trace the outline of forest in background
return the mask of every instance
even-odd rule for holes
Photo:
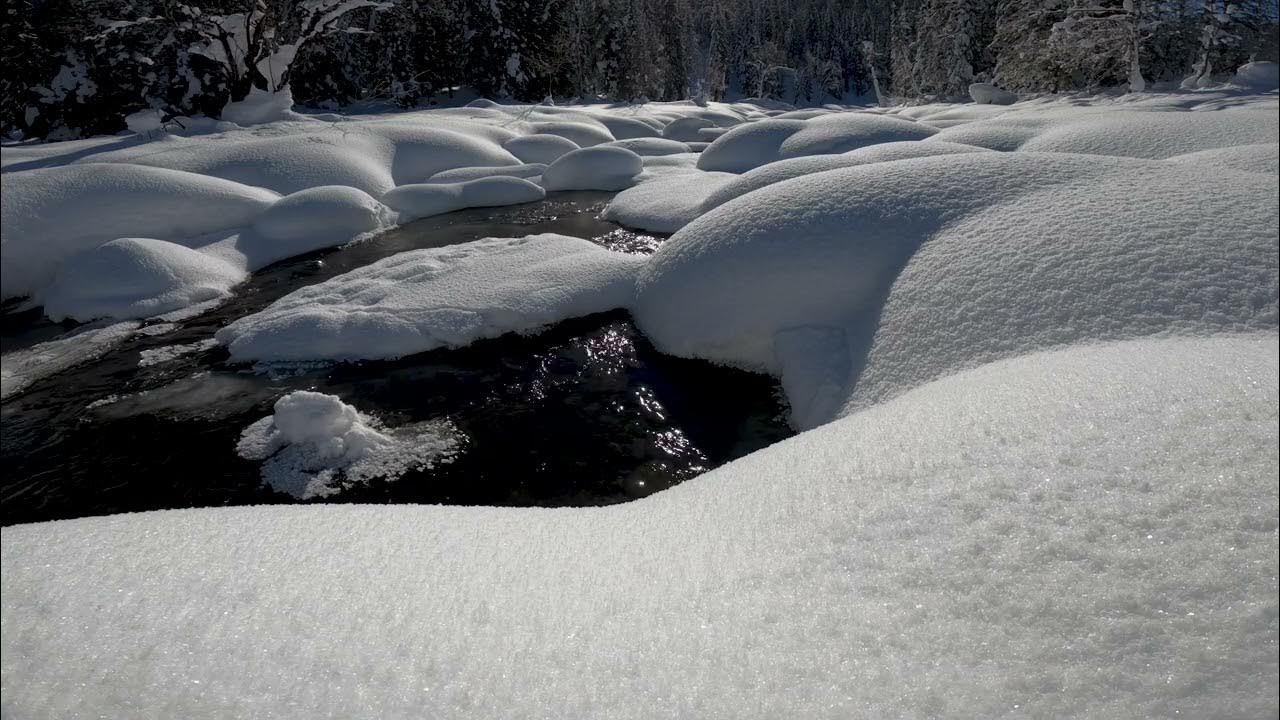
[[[167,117],[202,114],[216,117],[225,104],[259,90],[289,87],[297,104],[335,109],[362,101],[384,101],[409,109],[464,86],[485,97],[538,101],[545,98],[622,101],[769,98],[801,105],[879,96],[886,102],[966,97],[968,83],[985,80],[1018,92],[1068,92],[1169,82],[1206,83],[1252,59],[1277,59],[1276,0],[188,0],[8,0],[3,34],[0,124],[8,137],[74,138],[122,130],[128,114],[151,107]]]

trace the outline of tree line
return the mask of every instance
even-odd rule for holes
[[[989,81],[1015,92],[1057,92],[1121,86],[1136,90],[1155,82],[1207,83],[1251,59],[1277,59],[1275,0],[8,0],[3,35],[0,122],[8,136],[67,138],[119,131],[127,114],[150,107],[167,116],[217,113],[228,101],[242,99],[254,88],[274,90],[287,85],[300,105],[335,108],[378,99],[410,108],[464,86],[486,97],[536,101],[546,98],[628,101],[763,97],[803,104],[879,95],[882,101],[964,97],[970,82]]]

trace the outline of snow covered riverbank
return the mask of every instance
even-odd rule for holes
[[[3,529],[4,711],[25,716],[149,715],[331,717],[1063,717],[1268,716],[1277,712],[1277,428],[1280,219],[1277,215],[1277,95],[1213,91],[1105,99],[789,113],[744,105],[551,108],[478,107],[326,122],[309,119],[110,149],[111,141],[4,150],[5,295],[30,295],[57,315],[134,317],[234,292],[235,276],[208,270],[215,261],[242,275],[279,258],[378,232],[406,210],[525,199],[556,188],[623,188],[604,216],[674,235],[650,258],[626,257],[559,234],[477,242],[398,254],[294,291],[216,334],[238,361],[394,358],[623,307],[662,352],[768,373],[780,379],[799,435],[644,500],[614,508],[557,510],[430,507],[255,508],[162,512]],[[335,417],[360,416],[337,399],[314,398]]]

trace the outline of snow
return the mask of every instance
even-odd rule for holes
[[[237,717],[364,717],[400,718],[903,717],[1270,717],[1280,704],[1276,692],[1277,339],[1261,336],[1136,341],[1027,356],[953,376],[749,456],[646,499],[614,507],[564,510],[417,506],[285,506],[181,510],[8,527],[0,530],[3,684],[6,713],[31,719],[110,716]]]
[[[679,142],[695,141],[700,140],[699,130],[704,128],[715,127],[715,123],[707,118],[695,116],[689,116],[676,119],[665,126],[662,131],[662,138]]]
[[[1238,68],[1233,79],[1234,84],[1256,92],[1275,91],[1280,85],[1280,65],[1270,61],[1255,61],[1243,65]]]
[[[779,150],[781,143],[806,126],[803,120],[767,119],[739,125],[715,140],[701,153],[697,168],[702,170],[740,173],[780,159]]]
[[[146,367],[163,364],[179,358],[207,351],[217,347],[216,340],[208,339],[190,343],[164,346],[156,348],[145,349],[141,351],[138,363],[138,367]]]
[[[274,489],[301,499],[332,496],[341,492],[344,485],[365,482],[374,478],[393,480],[409,470],[427,468],[452,460],[459,444],[456,432],[448,423],[440,422],[414,427],[410,433],[388,431],[375,419],[361,413],[335,396],[309,391],[295,391],[276,400],[273,414],[245,428],[236,447],[237,454],[246,459],[262,461],[262,479]]]
[[[287,295],[260,312],[235,321],[217,332],[216,339],[228,347],[233,360],[346,360],[394,358],[442,347],[457,347],[505,333],[531,331],[553,322],[627,306],[633,291],[634,274],[645,258],[612,252],[583,239],[549,234],[513,239],[491,238],[463,244],[401,253]]]
[[[0,203],[3,260],[0,264],[0,283],[5,298],[35,294],[52,282],[61,263],[73,254],[121,237],[141,236],[177,240],[228,230],[246,224],[277,200],[275,192],[199,175],[167,169],[115,164],[77,164],[68,166],[24,171],[19,175],[5,174]]]
[[[390,225],[390,217],[384,205],[363,191],[353,187],[333,185],[313,187],[285,196],[255,218],[252,227],[265,240],[277,246],[287,244],[298,249],[292,255],[336,244]]]
[[[41,296],[47,316],[57,322],[67,318],[83,322],[99,318],[146,318],[194,305],[228,297],[232,288],[248,277],[245,271],[222,260],[164,240],[141,238],[120,238],[75,255],[61,265],[53,282]]]
[[[1170,157],[1171,161],[1210,165],[1250,172],[1280,175],[1280,143],[1265,143],[1217,148]]]
[[[583,148],[613,141],[615,139],[606,128],[581,122],[569,121],[545,121],[530,124],[537,133],[563,137]]]
[[[830,114],[808,120],[802,129],[783,140],[779,147],[779,159],[809,155],[841,153],[879,143],[920,140],[936,133],[936,129],[923,124],[892,116],[857,112]]]
[[[655,232],[673,233],[703,213],[703,202],[712,193],[739,177],[730,173],[693,171],[677,173],[658,177],[621,192],[609,203],[601,217],[628,227]]]
[[[554,135],[533,134],[514,138],[504,143],[503,147],[524,163],[532,163],[549,164],[568,152],[578,149],[578,145],[569,139]]]
[[[298,115],[292,111],[293,99],[290,89],[286,86],[275,92],[252,87],[245,99],[229,102],[222,108],[220,115],[222,120],[242,126],[249,126],[296,119]],[[289,63],[284,63],[281,67],[287,67]]]
[[[546,163],[527,163],[519,165],[491,167],[467,167],[441,171],[429,177],[425,182],[429,184],[440,183],[455,183],[489,177],[501,176],[530,179],[540,177],[546,169]]]
[[[660,138],[637,138],[613,141],[607,145],[614,147],[620,147],[631,151],[641,156],[660,156],[676,154],[690,153],[691,149],[686,143]]]
[[[1017,102],[1018,98],[1016,94],[1000,89],[990,83],[979,82],[970,84],[968,90],[970,96],[974,103],[982,105],[992,104],[997,105],[1010,105]]]
[[[856,408],[983,362],[1067,344],[1174,332],[1199,333],[1274,328],[1277,323],[1276,211],[1273,182],[1258,175],[1197,165],[1075,155],[1021,152],[960,154],[872,164],[808,175],[774,184],[724,204],[688,224],[661,247],[639,274],[633,312],[640,328],[664,351],[793,378],[783,386],[812,386],[795,374],[849,368],[841,395],[847,408]],[[815,328],[847,337],[845,353],[793,367],[778,346],[779,334],[797,328]],[[794,417],[807,419],[805,427],[830,419],[789,394]]]
[[[604,146],[606,147],[587,147],[567,153],[549,165],[543,175],[542,184],[547,191],[576,190],[592,190],[615,191],[634,185],[635,178],[643,169],[643,161],[639,155],[625,148]]]
[[[383,201],[391,208],[399,213],[399,222],[404,222],[467,208],[500,206],[537,201],[545,197],[544,189],[530,180],[507,176],[492,176],[463,182],[455,183],[402,185],[384,196]]]

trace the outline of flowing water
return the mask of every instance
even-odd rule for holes
[[[768,378],[661,354],[638,332],[624,310],[565,321],[533,336],[508,335],[459,349],[426,352],[394,361],[254,367],[229,363],[226,352],[211,342],[214,331],[234,319],[256,311],[290,291],[406,250],[455,244],[483,237],[555,232],[589,238],[621,252],[651,253],[662,239],[626,231],[596,218],[608,194],[567,192],[543,202],[518,207],[466,211],[420,221],[359,244],[292,259],[255,274],[226,305],[183,322],[151,322],[97,358],[36,382],[3,402],[0,412],[0,510],[6,524],[140,510],[299,501],[263,485],[259,463],[241,459],[234,450],[242,429],[270,413],[274,401],[289,391],[308,389],[333,394],[392,427],[444,418],[461,433],[460,451],[451,463],[346,488],[325,502],[420,503],[560,506],[609,504],[647,495],[790,435],[774,382]],[[55,337],[69,329],[40,318],[39,310],[4,314],[0,334],[5,354]]]

